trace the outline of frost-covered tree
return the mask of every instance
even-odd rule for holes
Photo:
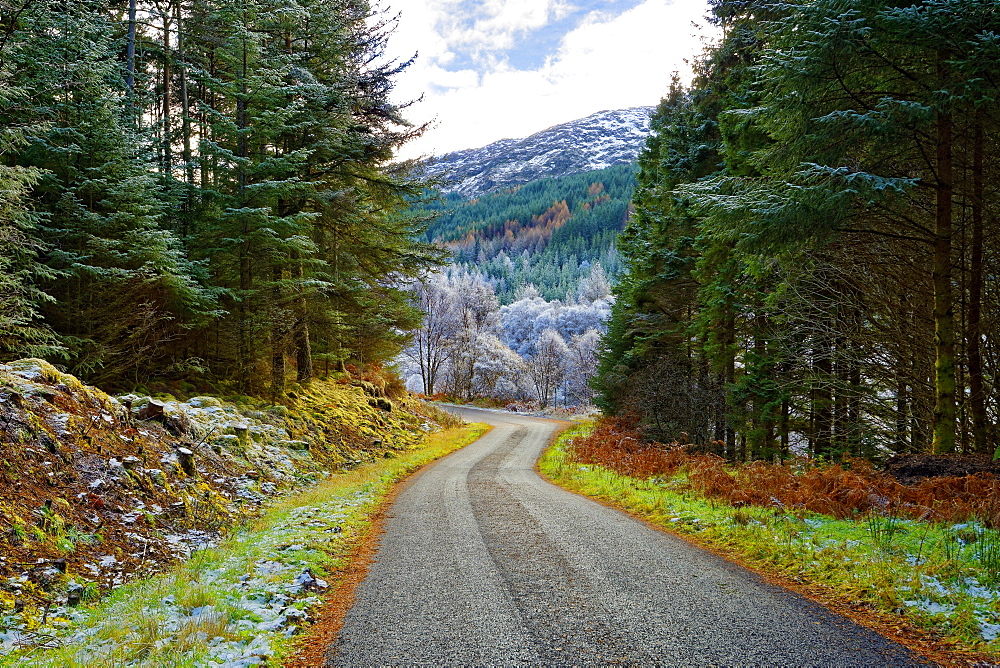
[[[419,373],[424,394],[434,394],[440,377],[452,354],[451,338],[455,321],[453,292],[443,274],[436,274],[415,283],[412,288],[413,302],[424,314],[423,322],[420,328],[414,331],[411,343],[403,352],[403,357],[414,365]]]
[[[500,308],[493,287],[483,276],[455,267],[428,278],[413,287],[414,303],[425,313],[423,326],[417,330],[401,361],[427,394],[443,390],[456,397],[466,399],[482,396],[507,400],[535,395],[544,406],[560,395],[577,404],[589,404],[591,397],[588,381],[594,370],[596,350],[610,312],[611,299],[603,272],[598,265],[591,273],[579,297],[566,304],[558,300],[546,301],[531,284],[518,288],[516,302]],[[565,341],[572,341],[572,350]]]
[[[526,293],[526,296],[509,305],[500,308],[500,318],[507,344],[522,356],[534,355],[536,343],[546,329],[554,329],[565,339],[584,333],[591,329],[603,332],[610,314],[611,298],[606,295],[591,302],[583,301],[572,304],[565,304],[558,300],[549,302],[532,293]]]
[[[521,357],[495,335],[486,334],[481,336],[478,344],[480,355],[475,364],[475,393],[480,396],[485,396],[507,401],[517,399],[527,395],[524,382],[527,372],[527,365]]]
[[[467,400],[473,397],[476,383],[476,362],[487,354],[489,337],[499,334],[498,302],[492,287],[482,277],[468,274],[459,274],[453,278],[453,291],[455,326],[451,340],[451,361],[448,377],[450,393]]]
[[[596,329],[592,328],[581,334],[572,335],[568,343],[565,385],[566,400],[573,405],[590,405],[594,395],[594,391],[589,382],[597,370],[598,354],[601,338],[601,333]]]
[[[568,348],[564,339],[556,330],[550,328],[543,331],[535,346],[535,352],[527,361],[528,372],[534,387],[536,396],[540,407],[545,408],[558,397],[558,390],[564,378],[567,364]]]
[[[604,270],[600,263],[595,263],[591,268],[590,274],[582,279],[578,285],[577,292],[577,300],[582,303],[593,303],[599,300],[607,300],[611,295],[611,287]]]

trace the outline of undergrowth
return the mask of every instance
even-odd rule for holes
[[[565,432],[543,456],[539,464],[541,472],[565,488],[612,503],[675,532],[690,535],[755,567],[799,582],[816,584],[843,601],[902,616],[940,634],[942,646],[985,652],[1000,659],[1000,533],[996,529],[996,491],[993,481],[975,478],[932,481],[908,489],[857,461],[849,469],[837,465],[815,466],[803,461],[779,466],[761,463],[733,466],[712,455],[690,455],[680,448],[644,444],[618,422],[581,425]]]
[[[603,466],[622,474],[641,479],[672,476],[683,467],[689,487],[706,498],[721,500],[735,506],[745,505],[792,508],[842,518],[852,518],[873,512],[911,519],[944,522],[964,522],[974,519],[993,529],[1000,527],[1000,480],[985,476],[929,478],[914,486],[903,485],[888,474],[875,470],[867,460],[851,459],[844,464],[818,464],[801,458],[778,464],[757,461],[734,467],[714,454],[690,454],[685,447],[644,442],[639,433],[622,420],[608,419],[595,424],[586,437],[575,437],[566,445],[576,462]]]
[[[371,517],[395,483],[420,466],[471,443],[489,428],[484,425],[472,425],[429,434],[421,447],[335,475],[305,491],[289,496],[271,506],[264,515],[235,531],[217,547],[200,550],[166,574],[124,585],[96,605],[71,610],[22,636],[21,649],[0,658],[0,666],[65,667],[262,665],[276,663],[290,651],[291,639],[310,622],[310,610],[320,602],[321,593],[331,586],[370,526]]]

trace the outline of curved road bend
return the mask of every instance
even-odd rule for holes
[[[623,514],[544,482],[532,467],[558,425],[552,421],[467,409],[455,409],[464,418],[496,425],[488,435],[421,472],[401,491],[390,511],[375,562],[360,587],[337,642],[330,649],[328,666],[416,665],[595,665],[856,666],[925,665],[903,648],[799,596],[766,583],[752,573]]]

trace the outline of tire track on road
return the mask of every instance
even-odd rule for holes
[[[609,508],[546,483],[533,470],[534,462],[559,425],[553,422],[481,411],[462,411],[468,419],[496,424],[496,428],[477,442],[424,470],[398,495],[387,520],[376,559],[359,589],[327,666],[414,665],[792,665],[796,666],[927,665],[906,649],[791,592],[769,584],[751,572]]]

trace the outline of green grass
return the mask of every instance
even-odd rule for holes
[[[213,665],[254,657],[275,666],[290,650],[292,636],[308,625],[309,611],[320,603],[323,589],[295,584],[307,568],[315,578],[330,580],[329,587],[335,586],[333,579],[369,529],[372,516],[396,483],[420,466],[471,443],[489,428],[484,425],[472,425],[429,434],[421,447],[326,479],[314,487],[278,501],[250,525],[234,531],[216,548],[200,550],[165,574],[124,585],[95,605],[71,610],[65,617],[52,617],[40,628],[14,630],[31,640],[34,645],[0,658],[1,666],[60,667],[99,666],[103,668],[130,665],[183,667]]]
[[[677,533],[696,537],[698,541],[717,548],[752,566],[799,582],[819,584],[846,602],[866,604],[877,610],[901,615],[917,625],[937,631],[952,644],[1000,658],[1000,534],[977,523],[935,524],[903,519],[890,514],[872,513],[844,520],[782,507],[735,507],[700,497],[687,486],[683,471],[668,479],[639,480],[598,466],[583,466],[572,461],[565,448],[569,439],[587,432],[589,425],[581,425],[564,432],[538,463],[541,472],[564,488],[611,503]]]

